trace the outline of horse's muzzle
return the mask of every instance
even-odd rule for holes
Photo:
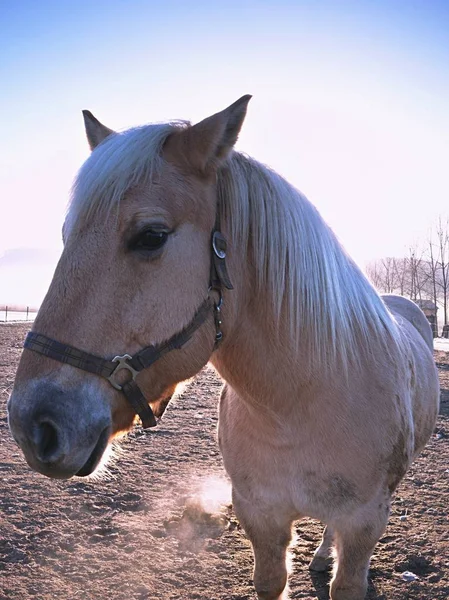
[[[35,470],[49,477],[65,479],[75,475],[84,476],[91,474],[99,464],[109,441],[111,429],[111,418],[107,403],[97,394],[89,393],[89,389],[84,388],[65,391],[55,384],[46,380],[35,381],[19,391],[14,391],[8,402],[8,417],[11,433],[22,450],[29,465]]]

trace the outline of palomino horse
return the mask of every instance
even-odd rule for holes
[[[253,545],[255,559],[254,582],[259,599],[272,600],[286,597],[286,557],[293,521],[307,514],[328,526],[310,567],[321,570],[328,566],[335,548],[335,570],[330,588],[331,600],[362,600],[366,594],[369,559],[387,523],[392,494],[410,464],[431,435],[437,414],[439,393],[429,325],[416,305],[395,295],[381,299],[307,199],[276,173],[233,149],[251,97],[245,96],[223,111],[193,126],[184,122],[150,125],[116,134],[85,111],[87,137],[93,152],[78,174],[63,231],[64,248],[51,285],[26,342],[9,405],[10,428],[32,468],[50,477],[63,478],[89,474],[97,467],[111,438],[131,427],[138,413],[144,426],[154,426],[176,384],[195,375],[209,361],[226,381],[220,399],[219,443],[233,487],[233,507]]]

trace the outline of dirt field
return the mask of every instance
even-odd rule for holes
[[[0,570],[0,599],[79,600],[253,600],[251,548],[229,507],[230,489],[225,477],[216,441],[217,403],[220,383],[212,371],[204,371],[192,386],[169,409],[157,429],[148,431],[138,429],[121,443],[106,479],[98,481],[73,480],[65,482],[49,480],[31,471],[9,435],[6,420],[6,403],[21,351],[21,343],[30,324],[0,325]],[[435,434],[400,486],[393,507],[389,525],[375,552],[370,573],[369,600],[448,600],[449,594],[449,353],[436,352],[443,392],[441,412]],[[310,575],[307,565],[320,537],[321,525],[308,519],[297,525],[298,540],[292,551],[291,599],[328,599],[327,575]],[[412,571],[419,579],[409,582],[402,580],[405,571]]]

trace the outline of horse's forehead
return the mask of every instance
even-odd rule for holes
[[[203,219],[208,220],[209,213],[215,213],[215,204],[213,200],[211,186],[195,177],[181,172],[173,165],[167,164],[160,171],[147,185],[135,185],[127,191],[121,203],[124,216],[131,218],[135,212],[144,214],[154,212],[169,215],[173,218],[183,220],[195,219],[200,224]]]

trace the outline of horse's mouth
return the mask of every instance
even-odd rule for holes
[[[76,476],[85,477],[93,473],[97,467],[105,451],[108,444],[109,436],[109,428],[107,427],[101,433],[97,443],[89,457],[85,463],[81,468],[76,474]]]

